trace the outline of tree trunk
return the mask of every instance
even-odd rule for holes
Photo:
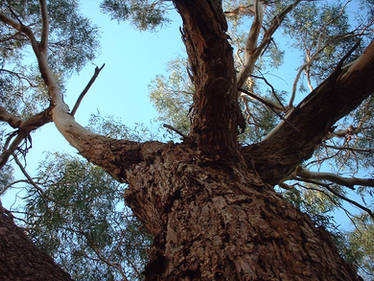
[[[14,224],[11,213],[2,208],[0,204],[0,281],[40,281],[44,280],[63,281],[72,281],[69,275],[57,266],[54,262],[52,258],[37,248],[27,236],[23,232],[23,231]]]
[[[136,214],[155,237],[150,254],[151,261],[146,270],[146,280],[306,280],[360,280],[350,266],[338,255],[337,250],[326,231],[321,228],[316,229],[309,217],[296,209],[278,195],[254,173],[249,172],[247,167],[228,161],[210,159],[197,153],[194,148],[187,144],[173,145],[156,156],[151,164],[139,165],[126,175],[130,185],[125,196],[127,202]]]

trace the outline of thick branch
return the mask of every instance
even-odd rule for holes
[[[52,118],[57,128],[66,139],[73,146],[88,160],[100,166],[109,172],[115,178],[119,181],[123,182],[126,178],[125,170],[132,165],[140,162],[148,157],[152,157],[153,153],[158,150],[162,144],[156,142],[142,144],[125,140],[116,140],[95,134],[86,129],[76,122],[74,118],[70,113],[68,107],[64,102],[58,85],[51,70],[48,65],[47,55],[48,45],[48,18],[46,4],[45,0],[40,0],[42,17],[42,39],[40,45],[37,41],[31,29],[0,13],[0,20],[26,35],[30,41],[36,57],[41,75],[47,87],[52,104]],[[21,130],[9,149],[2,156],[0,164],[4,165],[8,158],[14,151],[25,137],[27,137],[29,131]]]
[[[12,142],[9,147],[4,147],[4,150],[0,156],[0,169],[6,164],[9,158],[26,138],[30,135],[31,132],[52,121],[52,118],[50,112],[51,108],[49,108],[35,115],[24,121],[17,119],[17,124],[18,131],[14,134],[16,137]],[[7,115],[3,115],[3,117]]]
[[[288,123],[283,121],[260,143],[244,148],[244,153],[248,159],[252,159],[256,164],[257,171],[260,173],[264,180],[275,184],[281,179],[286,177],[295,170],[296,166],[310,157],[315,149],[332,129],[335,122],[353,110],[366,98],[374,92],[374,42],[373,40],[364,53],[353,63],[347,67],[339,68],[335,71],[294,109],[286,117],[287,121],[297,127],[298,131],[292,130]]]
[[[8,123],[8,124],[14,128],[18,128],[22,122],[22,120],[18,117],[14,115],[13,115],[6,111],[6,109],[1,106],[0,107],[0,121],[4,121]]]
[[[196,1],[174,0],[175,5],[183,20],[183,38],[188,54],[194,83],[196,91],[194,95],[194,117],[191,128],[191,134],[203,151],[214,153],[218,151],[231,151],[236,149],[236,145],[237,129],[238,125],[244,127],[244,119],[242,119],[237,99],[238,95],[236,88],[236,79],[235,75],[232,48],[228,42],[226,33],[227,29],[227,24],[223,14],[220,1],[204,0],[206,1]]]

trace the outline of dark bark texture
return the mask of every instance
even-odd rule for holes
[[[228,41],[227,28],[227,24],[221,6],[220,1],[174,1],[175,5],[182,17],[184,23],[183,28],[183,39],[185,43],[193,76],[193,81],[196,90],[194,94],[193,103],[193,119],[191,129],[191,135],[202,149],[210,153],[232,152],[237,149],[237,145],[236,138],[238,134],[238,127],[245,129],[244,120],[238,105],[237,98],[236,75],[232,53],[232,48]]]
[[[130,186],[125,195],[127,203],[144,223],[146,227],[155,237],[150,255],[151,261],[146,270],[146,280],[304,280],[359,280],[354,271],[340,257],[326,230],[316,228],[307,215],[301,213],[280,197],[254,173],[249,172],[238,165],[208,158],[196,152],[195,148],[185,144],[175,145],[171,144],[146,163],[126,172]]]
[[[37,248],[21,229],[14,224],[12,216],[10,213],[0,206],[0,281],[42,281],[46,280],[61,281],[72,281],[69,275],[57,266],[54,262],[52,258]]]

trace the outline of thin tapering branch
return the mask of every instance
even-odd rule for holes
[[[312,180],[299,177],[298,177],[295,179],[302,181],[314,184],[321,186],[325,188],[330,192],[339,198],[351,204],[368,213],[371,218],[374,219],[374,215],[370,209],[349,198],[346,197],[337,192],[333,189],[327,184],[323,183],[319,181]]]
[[[100,67],[96,67],[94,73],[92,77],[82,92],[79,96],[71,112],[71,115],[74,116],[81,102],[88,91],[92,85],[95,81],[99,74],[102,69],[104,68],[105,64],[104,64],[99,68]]]
[[[348,150],[361,153],[372,153],[374,152],[374,148],[366,148],[368,149],[358,148],[349,147],[347,146],[348,147],[343,147],[331,145],[324,145],[325,147],[330,148],[337,150]]]
[[[243,68],[240,71],[237,76],[237,84],[240,89],[251,74],[252,74],[257,57],[254,56],[254,51],[256,47],[262,25],[263,19],[263,7],[262,3],[258,0],[256,0],[254,10],[255,14],[254,16],[254,20],[252,24],[246,41],[245,52],[245,59]]]
[[[359,178],[351,177],[353,178],[342,177],[338,175],[331,173],[317,172],[313,172],[299,166],[296,170],[296,175],[304,178],[311,179],[327,180],[334,183],[345,186],[353,190],[355,185],[374,187],[374,179],[369,178],[367,179]]]
[[[242,89],[237,89],[241,92],[252,98],[257,100],[265,105],[273,112],[282,120],[286,122],[290,127],[296,131],[299,131],[299,129],[291,123],[283,116],[278,112],[279,108],[280,107],[277,107],[273,104],[254,94],[249,91]]]
[[[254,78],[260,79],[264,81],[266,85],[267,84],[270,87],[272,94],[284,111],[286,111],[286,109],[284,105],[282,103],[280,99],[276,93],[274,88],[268,81],[261,72],[261,76],[253,75],[254,74],[250,75]]]

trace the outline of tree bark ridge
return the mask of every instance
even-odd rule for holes
[[[186,47],[193,76],[193,81],[196,91],[193,98],[194,102],[191,135],[195,138],[197,143],[201,149],[209,153],[216,153],[222,151],[227,151],[231,152],[237,150],[237,142],[238,126],[244,129],[245,124],[240,112],[237,99],[236,77],[232,53],[232,48],[228,42],[227,28],[227,24],[222,12],[221,1],[197,1],[175,0],[174,3],[183,20],[183,39]]]
[[[307,215],[301,213],[265,185],[257,176],[238,166],[230,166],[218,161],[210,161],[206,156],[194,157],[194,149],[185,144],[171,145],[159,154],[149,166],[141,164],[127,173],[130,185],[125,195],[125,199],[134,212],[144,223],[146,227],[155,237],[150,254],[151,261],[146,270],[146,280],[279,280],[359,280],[352,269],[338,256],[337,251],[327,232],[321,228],[317,229]]]
[[[37,248],[29,238],[14,224],[11,213],[2,208],[0,204],[0,279],[3,281],[13,281],[17,280],[21,281],[42,280],[67,281],[72,281],[69,275],[55,264],[52,258]]]

